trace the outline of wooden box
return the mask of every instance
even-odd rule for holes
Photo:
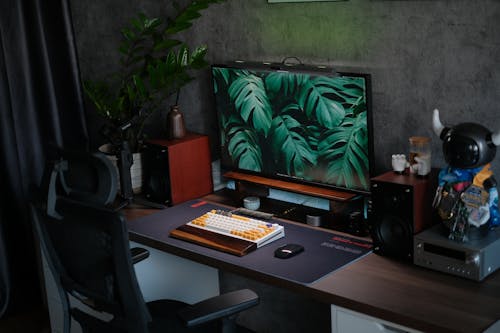
[[[184,138],[171,140],[151,140],[148,142],[168,148],[167,149],[168,159],[168,168],[169,177],[171,197],[171,204],[176,204],[207,195],[213,191],[210,149],[208,136],[194,133],[188,133]]]

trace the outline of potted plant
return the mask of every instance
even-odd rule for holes
[[[121,55],[118,70],[110,75],[108,81],[84,81],[83,86],[85,93],[93,103],[97,112],[105,120],[101,131],[111,144],[113,155],[122,156],[125,145],[126,150],[134,154],[128,158],[121,158],[122,162],[132,160],[130,171],[133,192],[140,192],[142,185],[142,166],[140,152],[144,138],[144,126],[147,119],[152,115],[166,109],[165,102],[176,93],[176,105],[180,89],[192,80],[191,72],[205,67],[207,64],[204,58],[207,52],[207,47],[203,45],[191,49],[175,35],[191,27],[192,21],[201,16],[200,11],[206,9],[210,4],[223,2],[225,0],[192,0],[186,6],[181,8],[174,2],[176,12],[175,17],[165,19],[147,16],[141,13],[131,20],[121,31],[121,42],[118,50]],[[128,170],[129,166],[119,168]]]
[[[191,50],[186,44],[175,37],[176,34],[187,29],[192,25],[192,21],[201,16],[200,11],[207,8],[210,4],[222,2],[225,0],[200,0],[191,2],[182,8],[176,5],[176,17],[167,19],[157,18],[151,18],[143,14],[138,14],[121,32],[122,38],[119,49],[121,55],[119,69],[111,75],[109,81],[84,81],[83,85],[85,93],[93,103],[98,114],[102,116],[105,121],[103,133],[113,142],[127,142],[132,152],[139,152],[144,136],[143,132],[145,121],[153,114],[165,109],[164,103],[169,98],[178,93],[183,86],[193,79],[190,73],[194,70],[204,68],[207,64],[204,58],[207,52],[207,47],[202,45]]]

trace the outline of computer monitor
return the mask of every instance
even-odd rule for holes
[[[222,170],[236,171],[307,184],[356,192],[369,193],[369,183],[373,166],[373,150],[370,91],[370,75],[358,73],[338,73],[329,68],[321,66],[289,65],[263,63],[237,62],[223,65],[212,65],[213,84],[220,134]]]

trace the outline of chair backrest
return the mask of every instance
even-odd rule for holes
[[[79,200],[80,201],[102,205],[108,205],[112,203],[116,196],[118,185],[118,178],[116,169],[106,155],[99,152],[63,151],[57,154],[57,157],[47,161],[40,189],[41,195],[47,206],[47,211],[50,216],[56,216],[55,207],[57,197],[64,196]]]
[[[55,177],[52,169],[47,174],[53,179],[45,182],[51,188],[42,190],[54,196],[53,209],[48,209],[47,205],[37,205],[32,207],[33,221],[43,250],[56,281],[64,292],[72,295],[94,310],[110,313],[114,318],[109,322],[96,318],[79,309],[71,309],[71,314],[81,325],[84,331],[101,332],[147,332],[150,316],[138,285],[132,263],[129,246],[126,222],[120,213],[105,206],[107,199],[99,203],[95,196],[85,192],[82,185],[78,191],[72,191],[70,185],[73,181],[64,177],[77,170],[73,175],[84,174],[88,176],[92,174],[99,177],[113,177],[113,172],[85,170],[85,166],[96,169],[88,164],[89,159],[82,159],[80,155],[75,160],[67,155],[56,164],[52,163],[53,167],[65,169],[62,174],[58,170]],[[111,183],[111,181],[99,179],[95,184]],[[110,197],[101,193],[100,198]],[[84,201],[85,197],[92,200]],[[81,185],[81,178],[77,181]]]

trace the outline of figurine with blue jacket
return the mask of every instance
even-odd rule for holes
[[[435,109],[433,115],[433,129],[443,142],[443,152],[445,160],[448,165],[440,170],[438,178],[438,186],[433,204],[443,222],[450,231],[449,238],[461,242],[468,242],[470,228],[477,228],[485,231],[500,226],[500,217],[498,205],[498,196],[497,183],[490,167],[496,153],[496,147],[500,145],[500,131],[493,133],[483,126],[475,123],[461,123],[451,127],[444,127],[440,120],[439,111]]]

